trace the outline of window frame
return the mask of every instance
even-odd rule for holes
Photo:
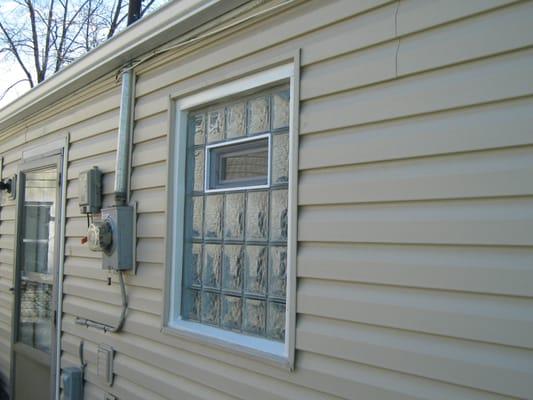
[[[218,143],[210,144],[205,146],[204,165],[204,193],[216,193],[233,191],[265,188],[269,188],[271,183],[271,157],[272,145],[271,134],[267,133],[243,138],[242,139],[230,140]],[[251,143],[257,141],[259,141],[267,139],[267,167],[266,184],[258,184],[256,183],[248,184],[244,181],[240,184],[233,186],[229,184],[226,186],[220,186],[215,188],[211,188],[211,175],[213,168],[211,165],[211,150],[246,143]]]
[[[294,366],[296,303],[297,202],[298,128],[298,103],[299,55],[290,62],[256,72],[198,92],[178,94],[170,97],[169,122],[170,126],[169,145],[167,199],[167,214],[166,269],[165,297],[162,324],[162,332],[211,346],[292,370]],[[189,110],[227,99],[248,95],[253,92],[278,86],[285,83],[289,85],[289,157],[287,262],[287,280],[285,342],[277,342],[269,339],[242,334],[182,319],[181,314],[184,235],[185,211],[186,154],[187,142],[187,122]],[[268,188],[270,184],[270,160],[268,167]],[[224,188],[219,191],[237,190],[237,188]],[[248,138],[255,141],[263,134]],[[224,144],[236,143],[239,139],[222,143]],[[271,144],[269,138],[269,154]]]

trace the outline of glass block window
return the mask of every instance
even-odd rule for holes
[[[192,321],[226,330],[283,342],[285,338],[288,202],[289,88],[282,87],[188,112],[188,133],[187,135],[184,242],[181,313],[182,319]]]

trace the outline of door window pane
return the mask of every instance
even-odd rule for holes
[[[22,280],[20,290],[20,309],[19,332],[19,341],[28,345],[43,351],[49,352],[51,343],[51,313],[52,291],[52,285],[32,282],[28,280]]]
[[[21,252],[19,260],[20,285],[18,299],[19,304],[18,335],[19,341],[40,350],[49,352],[51,343],[52,315],[52,297],[54,262],[55,239],[57,176],[56,167],[22,173],[24,185],[22,196],[22,216],[19,248]]]

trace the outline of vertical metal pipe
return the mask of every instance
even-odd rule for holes
[[[132,69],[128,69],[122,75],[122,86],[118,134],[117,141],[117,148],[115,172],[115,182],[114,186],[115,200],[115,205],[124,205],[128,202],[129,192],[128,184],[129,178],[129,163],[133,117],[134,83],[134,73]]]

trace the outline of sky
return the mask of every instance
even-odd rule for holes
[[[7,60],[4,54],[0,54],[0,97],[12,83],[24,78],[25,76],[18,64],[10,60]],[[30,89],[28,83],[21,83],[7,93],[7,94],[0,102],[0,108],[4,107],[12,101]],[[0,0],[0,13],[4,14],[12,10],[16,5],[13,1],[7,0]]]

